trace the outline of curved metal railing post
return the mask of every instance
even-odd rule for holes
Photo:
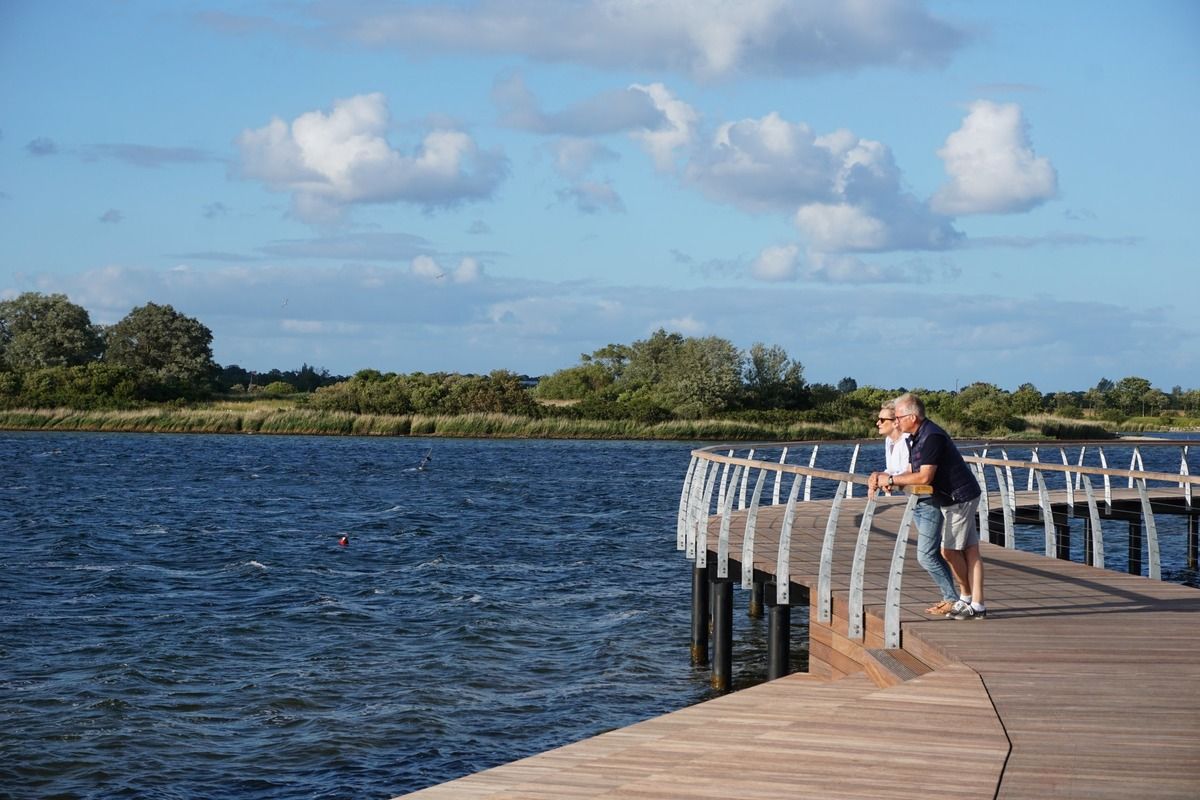
[[[1074,486],[1072,478],[1072,473],[1069,469],[1064,472],[1067,503],[1069,516],[1074,516]],[[1059,447],[1063,465],[1069,468],[1070,464],[1064,447]]]
[[[781,528],[776,563],[776,603],[780,605],[790,605],[790,537],[795,515],[795,510],[800,482],[797,474],[790,490]]]
[[[837,523],[846,490],[847,481],[839,481],[830,509],[820,556],[818,580],[818,621],[830,624],[832,617],[832,562]]]
[[[899,649],[901,642],[900,601],[902,588],[904,567],[910,528],[915,507],[918,497],[915,493],[908,498],[898,531],[892,557],[885,602],[884,638],[886,649]]]
[[[1042,514],[1045,533],[1045,556],[1054,558],[1057,554],[1057,532],[1055,526],[1047,488],[1041,470],[1033,470],[1036,477],[1039,504]]]
[[[693,475],[691,491],[688,503],[688,509],[686,537],[685,545],[687,557],[690,561],[695,559],[695,541],[701,518],[707,519],[707,509],[701,508],[707,482],[709,477],[716,468],[716,464],[703,458],[697,470]]]
[[[855,474],[855,470],[860,450],[860,444],[856,442],[849,464],[848,473],[852,475]],[[847,493],[847,497],[853,497],[854,485],[852,482],[848,484]]]
[[[734,503],[734,492],[730,491],[727,495],[725,504],[722,511],[718,540],[717,563],[717,577],[723,579],[728,577],[728,558],[730,526]],[[743,465],[739,464],[734,466],[731,479],[731,485],[736,484],[743,473],[744,469]]]
[[[731,467],[730,462],[726,461],[721,466],[721,471],[720,486],[718,494],[717,505],[718,509],[723,508],[724,504],[727,487],[727,478]],[[727,457],[732,458],[735,452],[733,449],[729,449]]]
[[[742,565],[741,586],[745,589],[753,589],[754,555],[754,546],[758,512],[760,507],[760,502],[767,471],[765,467],[759,471],[747,516],[743,535],[742,554]]]
[[[848,623],[847,636],[852,640],[860,641],[864,640],[863,609],[863,584],[870,530],[876,505],[876,499],[873,495],[868,497],[861,520],[851,568],[848,602]]]
[[[739,484],[739,489],[738,510],[745,510],[746,506],[749,469],[746,469],[742,474],[741,480]],[[751,448],[747,456],[747,461],[753,461],[755,450]]]
[[[701,506],[702,513],[698,515],[697,525],[694,537],[695,561],[696,568],[703,568],[707,566],[707,544],[708,516],[712,501],[713,490],[720,471],[714,463],[707,480]]]
[[[1156,524],[1150,502],[1148,498],[1146,482],[1145,478],[1138,478],[1136,482],[1144,520],[1146,533],[1147,550],[1149,559],[1148,576],[1155,580],[1161,580],[1161,566]]]
[[[1104,568],[1104,544],[1100,517],[1090,478],[1086,475],[1081,475],[1087,499],[1092,540],[1093,566],[1100,568]]]
[[[981,489],[980,502],[978,508],[978,522],[980,541],[991,542],[990,525],[990,505],[985,468],[979,464],[972,464],[977,482]]]
[[[804,491],[803,500],[808,503],[811,499],[812,474],[805,475]],[[808,465],[809,469],[814,469],[816,461],[819,445],[814,444],[810,456]]]
[[[1135,470],[1144,471],[1144,464],[1139,447],[1135,445],[1131,457],[1131,461],[1129,469],[1131,472]],[[1130,475],[1128,479],[1128,488],[1134,488],[1135,484],[1134,476]]]
[[[1006,549],[1015,549],[1015,534],[1011,496],[1013,492],[1011,486],[1007,484],[1005,475],[1000,466],[995,466],[994,469],[997,480],[1003,519]]]
[[[781,469],[775,473],[772,501],[772,505],[778,505],[780,501],[780,490],[783,472]],[[784,446],[779,462],[780,465],[785,464],[788,453],[788,447]]]
[[[1016,507],[1015,491],[1015,482],[1012,467],[1006,465],[1005,470],[1007,476],[1008,490],[1006,501],[1009,509],[1015,516]],[[1006,450],[1002,447],[1001,452],[1002,459],[1006,461],[1010,460]]]
[[[1081,445],[1077,466],[1081,468],[1084,466],[1084,462],[1085,454],[1087,449],[1086,445]],[[1076,473],[1075,489],[1078,490],[1081,488],[1081,482],[1083,477],[1084,477],[1082,472]]]
[[[1104,490],[1104,498],[1107,512],[1111,514],[1112,510],[1112,501],[1111,478],[1109,474],[1104,474],[1103,478]],[[1108,465],[1106,456],[1102,447],[1097,447],[1102,469],[1107,469]]]
[[[690,460],[681,492],[680,502],[677,517],[677,533],[676,546],[677,550],[685,550],[687,541],[687,524],[692,481],[696,471],[697,464],[702,460],[693,455]]]
[[[1034,484],[1035,480],[1034,475],[1034,469],[1029,469],[1027,476],[1027,487],[1026,491],[1032,492],[1034,489]],[[1037,447],[1033,447],[1031,450],[1031,455],[1030,459],[1031,463],[1038,464],[1040,460]]]
[[[1187,459],[1189,448],[1186,444],[1181,447],[1181,459],[1180,476],[1189,476],[1189,467]],[[1192,505],[1192,483],[1181,481],[1180,486],[1184,491],[1185,505],[1190,509]]]

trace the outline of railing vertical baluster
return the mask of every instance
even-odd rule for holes
[[[1181,457],[1180,476],[1189,476],[1189,466],[1187,460],[1189,450],[1189,446],[1183,445],[1181,448]],[[1181,481],[1180,486],[1184,491],[1185,505],[1190,509],[1192,505],[1192,483]]]
[[[1078,467],[1083,468],[1086,449],[1086,445],[1081,445],[1078,461]],[[1078,491],[1081,487],[1081,483],[1083,476],[1083,472],[1078,472],[1076,475],[1075,487]]]
[[[1027,491],[1032,492],[1034,489],[1034,469],[1029,469],[1027,477]],[[1037,447],[1032,447],[1030,461],[1035,464],[1040,463],[1040,460]]]
[[[869,496],[862,515],[851,568],[848,602],[848,625],[847,636],[852,640],[860,641],[864,640],[863,609],[863,583],[870,530],[876,505],[875,496]]]
[[[717,579],[723,579],[728,578],[728,558],[730,526],[734,503],[734,492],[730,491],[723,506],[719,531],[717,558]],[[731,479],[731,485],[736,483],[744,472],[744,466],[740,464],[734,466]]]
[[[695,567],[704,569],[707,565],[707,543],[708,517],[711,506],[714,487],[717,481],[718,474],[721,472],[714,463],[707,480],[696,529],[695,540]]]
[[[764,467],[759,472],[752,495],[750,506],[747,515],[743,537],[742,558],[742,575],[741,584],[743,589],[751,589],[753,585],[754,561],[754,545],[758,511],[760,507],[760,501],[765,481],[767,471]]]
[[[716,465],[707,459],[701,459],[697,471],[693,476],[691,495],[689,499],[687,525],[686,555],[690,560],[694,560],[696,556],[695,542],[699,527],[698,518],[707,516],[707,509],[701,508],[708,480]]]
[[[749,469],[747,469],[743,472],[739,487],[739,491],[738,510],[745,510],[746,506]],[[755,450],[751,448],[747,456],[747,461],[753,461]]]
[[[697,457],[692,455],[686,474],[681,493],[679,508],[677,516],[677,536],[676,545],[678,551],[686,549],[687,535],[688,502],[691,492],[691,485],[697,464],[701,460]]]
[[[1005,548],[1010,549],[1016,549],[1013,515],[1011,500],[1012,489],[1006,481],[1005,473],[1000,466],[995,466],[994,470],[998,483],[1005,535]]]
[[[1149,560],[1148,574],[1151,579],[1161,580],[1161,565],[1156,525],[1151,505],[1148,497],[1146,479],[1138,478],[1136,482],[1142,509],[1146,534],[1147,549]]]
[[[1015,492],[1016,493],[1014,476],[1013,471],[1011,466],[1006,466],[1005,470],[1007,477],[1007,483],[1008,487],[1007,500],[1008,507],[1015,516],[1016,506]],[[1001,448],[1001,456],[1003,460],[1008,461],[1009,457],[1005,449]]]
[[[798,474],[793,481],[789,494],[780,533],[776,564],[776,603],[780,605],[790,605],[790,537],[795,515],[795,510],[800,482],[800,477]]]
[[[772,505],[778,505],[780,501],[780,490],[783,471],[781,470],[775,473],[772,501]],[[779,463],[781,465],[785,464],[789,449],[785,446],[782,451]]]
[[[804,492],[803,499],[806,502],[811,501],[812,474],[805,476]],[[814,445],[810,457],[808,467],[812,470],[815,466],[819,445]]]
[[[1041,470],[1032,470],[1036,478],[1038,492],[1039,504],[1043,519],[1045,534],[1045,556],[1054,558],[1057,554],[1057,532],[1054,525],[1053,516],[1047,489]]]
[[[1112,508],[1111,476],[1105,473],[1103,477],[1104,489],[1104,496],[1107,513],[1111,514]],[[1102,469],[1107,469],[1108,467],[1106,456],[1102,447],[1097,447]]]
[[[1144,465],[1139,447],[1135,445],[1132,452],[1131,461],[1129,469],[1131,472],[1135,470],[1144,470]],[[1128,479],[1128,488],[1134,488],[1135,484],[1134,476],[1130,475]]]
[[[1065,483],[1068,511],[1068,515],[1074,517],[1074,485],[1072,479],[1072,472],[1068,469],[1064,472],[1065,478]],[[1069,468],[1070,464],[1064,447],[1060,447],[1060,452],[1063,465]]]
[[[1104,568],[1105,557],[1104,550],[1104,543],[1100,517],[1090,478],[1086,475],[1081,475],[1086,493],[1089,511],[1093,559],[1092,565],[1098,568]]]
[[[856,465],[860,450],[860,444],[856,443],[851,457],[848,471],[852,476],[855,472]],[[854,485],[852,482],[848,484],[847,493],[847,497],[853,497],[854,489]]]
[[[830,624],[832,617],[832,567],[833,551],[836,534],[837,521],[846,492],[846,481],[840,481],[830,508],[820,557],[818,581],[818,621]]]
[[[979,464],[972,464],[977,481],[981,488],[980,503],[978,507],[978,523],[980,540],[992,543],[990,528],[990,507],[985,468]]]
[[[728,476],[731,466],[729,462],[723,462],[721,470],[721,475],[717,503],[718,512],[724,506],[725,496],[727,488]],[[736,452],[732,449],[728,451],[727,457],[732,458]]]
[[[911,523],[918,496],[912,493],[908,498],[897,535],[892,557],[885,602],[884,640],[886,649],[899,649],[901,645],[900,604],[904,566]]]

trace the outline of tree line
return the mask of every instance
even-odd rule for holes
[[[484,376],[453,373],[385,373],[369,368],[347,378],[305,364],[299,370],[253,372],[234,365],[222,367],[213,361],[209,328],[167,305],[144,304],[110,327],[91,324],[87,311],[60,294],[29,293],[0,303],[0,405],[7,407],[117,408],[167,402],[192,402],[213,397],[250,394],[287,395],[314,409],[371,414],[448,415],[491,411],[524,416],[635,420],[646,425],[669,420],[724,418],[771,423],[829,423],[866,418],[905,388],[860,387],[853,377],[843,377],[837,384],[807,383],[802,365],[779,346],[756,343],[744,351],[721,337],[689,337],[661,329],[631,344],[610,344],[580,357],[579,363],[536,380],[501,369]],[[975,383],[955,391],[909,388],[922,394],[931,412],[964,433],[999,435],[1021,432],[1035,414],[1120,422],[1129,418],[1200,413],[1200,390],[1175,387],[1167,394],[1143,378],[1130,376],[1114,382],[1105,378],[1085,391],[1043,393],[1027,382],[1011,393],[988,383]]]

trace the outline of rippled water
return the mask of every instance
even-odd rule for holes
[[[675,514],[691,443],[502,441],[284,437],[0,433],[0,523],[6,536],[0,596],[0,795],[16,797],[159,798],[387,798],[688,705],[709,696],[708,672],[688,665],[690,565],[674,548]],[[751,684],[765,675],[763,623],[735,614],[735,682]],[[850,447],[827,446],[818,467],[845,469]],[[1164,563],[1180,564],[1177,544],[1164,546]],[[877,453],[867,449],[857,470],[869,470]],[[414,469],[431,446],[430,469]],[[1039,548],[1040,531],[1024,533]]]
[[[0,522],[6,535],[0,587],[0,791],[18,797],[389,797],[679,708],[708,696],[708,674],[688,665],[688,562],[674,550],[675,515],[690,445],[677,443],[493,441],[284,437],[0,433]],[[739,616],[739,669],[747,681],[762,672],[762,625]],[[413,469],[431,445],[430,469]]]

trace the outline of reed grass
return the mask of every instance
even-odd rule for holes
[[[0,429],[81,431],[386,436],[428,436],[474,438],[539,438],[743,441],[795,441],[873,439],[875,432],[857,418],[831,423],[777,423],[722,419],[678,420],[649,424],[630,419],[604,420],[554,416],[536,418],[497,413],[475,413],[459,415],[378,415],[314,409],[283,398],[236,402],[220,401],[193,408],[159,407],[127,410],[23,409],[0,410]],[[1021,436],[1028,438],[1105,438],[1114,435],[1107,427],[1094,422],[1047,416],[1027,417],[1029,428]],[[1120,424],[1120,430],[1136,432],[1163,428],[1157,417]],[[1200,419],[1176,418],[1171,421],[1180,428],[1200,427]]]

